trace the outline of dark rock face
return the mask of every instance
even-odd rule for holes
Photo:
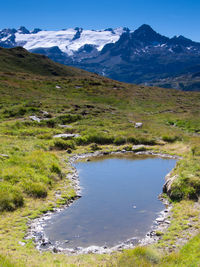
[[[41,29],[37,28],[36,28],[30,33],[35,34],[41,31]]]
[[[84,29],[80,28],[76,27],[75,30],[77,31],[72,40],[76,40],[79,39],[83,30]]]
[[[18,31],[19,33],[26,34],[30,34],[29,30],[28,30],[23,26],[21,26]]]

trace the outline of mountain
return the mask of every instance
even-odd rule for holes
[[[127,28],[120,28],[114,29],[110,28],[103,30],[84,30],[78,27],[74,29],[66,29],[59,31],[45,31],[38,29],[30,31],[21,26],[18,30],[14,29],[5,29],[0,32],[0,46],[8,48],[9,47],[22,46],[32,52],[45,55],[57,62],[67,65],[73,66],[103,75],[110,78],[121,81],[131,83],[151,85],[159,85],[165,87],[172,87],[178,89],[191,90],[191,86],[187,82],[190,78],[194,79],[193,74],[190,69],[200,65],[200,44],[180,35],[169,38],[160,34],[155,31],[148,25],[145,24],[133,31]],[[194,80],[195,85],[192,90],[200,90],[198,83]],[[181,82],[174,82],[174,79],[179,81],[175,78],[181,76]]]

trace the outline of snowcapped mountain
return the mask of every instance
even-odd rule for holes
[[[200,65],[200,43],[191,40],[180,35],[169,38],[160,34],[155,31],[148,25],[144,24],[133,32],[127,28],[123,28],[99,30],[85,30],[81,28],[70,29],[66,29],[58,31],[47,31],[36,29],[30,31],[21,26],[18,30],[14,29],[5,29],[0,31],[0,46],[8,48],[18,46],[22,46],[29,51],[45,55],[57,62],[78,67],[93,72],[95,72],[120,81],[140,84],[161,85],[164,87],[173,87],[186,90],[188,89],[188,81],[192,76],[194,80],[197,75],[191,71]],[[200,90],[199,84],[199,80],[189,87],[196,90]],[[183,82],[187,79],[187,83]]]
[[[8,47],[18,46],[22,46],[28,50],[33,50],[39,48],[48,48],[57,47],[63,52],[72,57],[73,53],[86,45],[92,46],[98,50],[96,51],[101,51],[104,46],[109,43],[114,43],[119,40],[120,36],[126,30],[122,28],[101,30],[97,31],[93,30],[84,30],[81,28],[70,29],[66,29],[58,31],[44,31],[39,29],[35,29],[31,32],[24,27],[21,27],[17,30],[5,29],[0,32],[0,45]]]

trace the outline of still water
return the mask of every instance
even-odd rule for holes
[[[139,239],[143,238],[150,229],[159,212],[165,208],[162,202],[158,200],[158,196],[162,191],[162,187],[164,183],[164,176],[174,168],[176,161],[172,159],[154,158],[149,158],[142,156],[117,158],[116,156],[113,158],[108,158],[93,160],[90,162],[79,162],[74,165],[78,171],[80,179],[80,184],[82,188],[82,197],[74,202],[70,207],[53,216],[45,227],[45,233],[52,243],[58,241],[61,247],[66,248],[82,247],[84,248],[92,245],[112,247],[129,239],[135,237]]]

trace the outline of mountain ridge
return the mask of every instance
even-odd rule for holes
[[[167,88],[174,86],[174,82],[170,82],[173,77],[181,76],[186,77],[189,69],[194,68],[200,64],[200,43],[191,40],[181,35],[170,38],[160,34],[153,30],[151,26],[144,24],[137,29],[133,31],[127,28],[120,28],[114,29],[110,28],[103,30],[87,30],[77,27],[73,29],[66,29],[59,31],[45,31],[38,29],[30,31],[23,26],[18,29],[5,29],[0,32],[0,46],[8,48],[18,46],[22,46],[31,52],[45,55],[59,63],[76,67],[108,77],[119,81],[138,84],[157,85],[159,81],[161,86],[166,87],[162,80],[167,78],[168,82]],[[175,89],[190,90],[184,87],[188,85],[188,78],[182,79],[182,83],[176,83]],[[192,78],[191,82],[197,84],[196,78]],[[191,77],[195,76],[195,73],[190,71]],[[195,86],[195,90],[200,90],[199,86]]]

